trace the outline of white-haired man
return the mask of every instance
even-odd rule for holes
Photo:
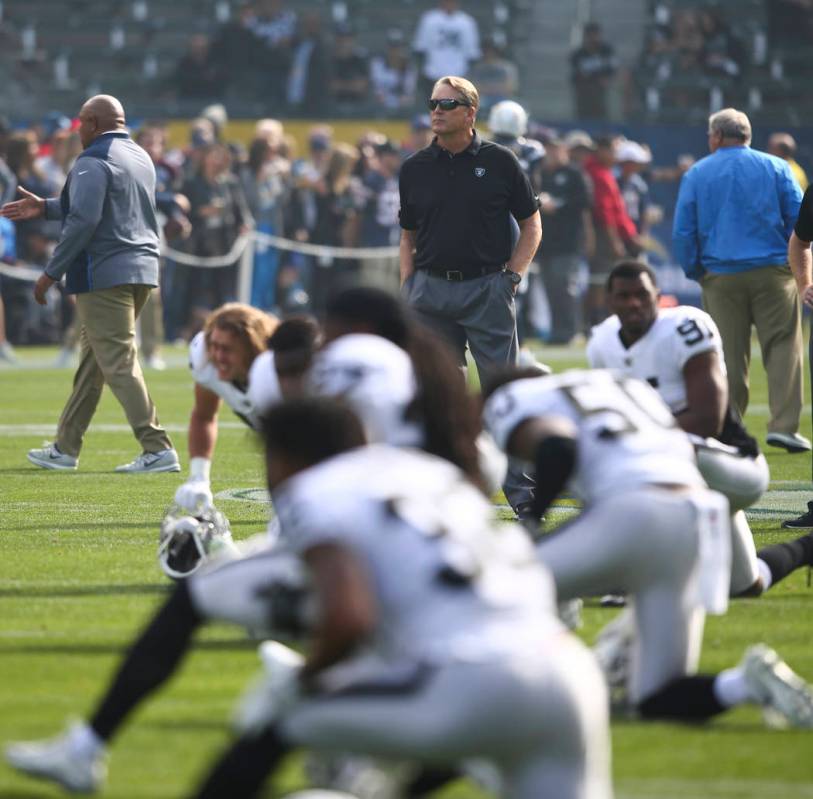
[[[802,194],[786,161],[750,148],[751,126],[747,115],[730,107],[709,117],[708,142],[711,155],[696,163],[683,177],[674,217],[673,236],[675,254],[687,276],[701,282],[704,307],[718,326],[723,344],[731,404],[741,417],[748,406],[751,327],[755,326],[767,374],[770,415],[766,443],[794,452],[810,450],[810,442],[798,433],[802,404],[803,352],[799,296],[787,259],[788,242],[799,212]]]

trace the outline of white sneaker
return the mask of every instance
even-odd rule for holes
[[[166,370],[167,365],[161,356],[156,353],[154,353],[144,359],[144,363],[147,368],[158,371]]]
[[[757,644],[747,650],[741,662],[748,688],[753,697],[762,704],[767,724],[771,726],[785,727],[789,726],[808,729],[813,727],[813,689],[785,663],[774,650],[763,644]]]
[[[782,433],[773,432],[766,435],[766,443],[772,446],[780,447],[785,449],[790,453],[799,453],[811,450],[811,442],[806,438],[798,433],[786,434]]]
[[[13,347],[6,340],[0,344],[0,361],[5,361],[10,364],[18,364],[19,361]]]
[[[14,768],[31,776],[52,780],[69,791],[79,793],[94,793],[101,787],[107,776],[106,750],[102,748],[94,754],[83,753],[73,742],[74,726],[55,738],[40,741],[10,743],[5,750],[6,761]]]
[[[132,462],[116,467],[115,471],[121,473],[149,473],[172,472],[180,472],[181,468],[177,453],[174,449],[167,449],[157,453],[152,453],[144,452],[135,458]]]
[[[56,470],[77,470],[78,458],[66,454],[59,451],[55,443],[48,442],[44,442],[42,448],[29,450],[27,454],[28,460],[35,465],[45,469]]]
[[[77,359],[77,353],[75,349],[62,347],[60,350],[54,362],[54,368],[68,368],[72,366]]]
[[[274,722],[287,707],[295,701],[299,693],[299,673],[304,662],[302,655],[278,642],[269,640],[262,643],[259,648],[258,653],[263,664],[263,673],[249,687],[239,702],[233,717],[233,725],[240,734],[257,734]]]

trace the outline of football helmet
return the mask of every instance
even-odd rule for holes
[[[183,579],[194,573],[212,555],[222,552],[230,552],[238,557],[239,553],[233,542],[229,523],[224,514],[213,507],[203,508],[193,516],[186,508],[173,504],[168,510],[161,522],[159,536],[158,559],[162,569],[171,579]]]
[[[520,104],[514,101],[506,100],[493,105],[489,116],[488,125],[491,132],[496,135],[510,136],[516,138],[524,136],[527,130],[528,120],[528,114]]]

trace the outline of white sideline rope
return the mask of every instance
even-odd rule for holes
[[[42,274],[43,267],[38,268],[32,265],[23,263],[12,266],[4,263],[0,263],[0,275],[4,275],[11,278],[33,282],[36,282]]]
[[[223,256],[201,257],[188,254],[166,246],[162,247],[162,254],[178,263],[192,266],[219,267],[231,265],[242,255],[249,241],[253,239],[258,244],[327,259],[340,258],[363,259],[376,259],[398,257],[399,247],[371,247],[357,248],[310,244],[257,231],[253,231],[238,238],[229,253]]]
[[[161,250],[162,255],[178,264],[202,268],[216,268],[233,265],[245,254],[247,248],[252,241],[262,246],[314,256],[326,260],[341,258],[362,260],[392,258],[398,257],[399,250],[398,246],[382,247],[342,247],[311,244],[256,231],[252,231],[237,238],[228,253],[220,256],[198,256],[169,247],[162,239]],[[37,282],[44,268],[22,262],[12,266],[0,262],[0,274],[14,279]]]

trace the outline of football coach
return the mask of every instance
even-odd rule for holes
[[[179,472],[178,457],[165,431],[160,425],[137,358],[135,322],[158,278],[159,245],[155,206],[155,170],[147,153],[132,141],[125,127],[124,108],[116,98],[100,94],[88,100],[79,111],[79,135],[84,148],[71,169],[60,199],[45,199],[20,188],[23,199],[3,205],[0,214],[14,221],[42,217],[62,220],[62,233],[51,259],[35,285],[34,298],[44,305],[48,288],[65,275],[67,292],[77,294],[76,309],[80,326],[81,358],[70,396],[59,419],[56,442],[28,452],[28,459],[40,468],[75,471],[85,433],[97,407],[105,382],[121,405],[143,452],[133,461],[115,470],[125,472]]]
[[[516,291],[541,241],[542,227],[538,200],[515,155],[507,147],[482,139],[473,126],[480,102],[476,86],[461,77],[447,76],[435,82],[429,104],[434,140],[405,161],[400,172],[400,274],[403,297],[423,323],[436,331],[450,343],[461,366],[465,366],[465,352],[468,345],[483,383],[494,370],[516,362],[518,351],[515,300]],[[508,500],[521,517],[521,506],[530,499],[528,489],[517,486],[511,474],[505,488]]]

